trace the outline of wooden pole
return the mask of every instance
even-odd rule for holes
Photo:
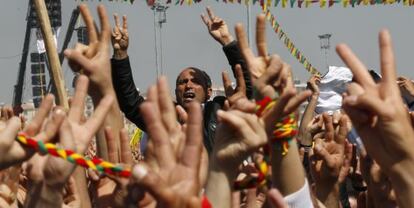
[[[52,78],[55,85],[57,93],[57,97],[56,101],[57,105],[63,106],[65,109],[69,109],[67,94],[65,88],[64,79],[62,73],[61,66],[58,54],[57,47],[55,44],[52,31],[47,9],[44,0],[34,0],[35,7],[38,18],[39,25],[40,25],[43,37],[45,43],[46,51],[48,58],[51,70]]]

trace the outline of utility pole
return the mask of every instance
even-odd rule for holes
[[[329,70],[328,59],[328,53],[330,49],[330,36],[331,38],[332,34],[323,34],[318,36],[320,40],[320,47],[322,52],[324,52],[325,56],[325,66],[327,70]]]
[[[167,22],[166,12],[169,7],[157,0],[153,5],[151,8],[153,10],[154,18],[154,42],[155,56],[156,60],[155,61],[157,78],[160,74],[164,74],[163,67],[163,56],[162,29],[162,25]]]

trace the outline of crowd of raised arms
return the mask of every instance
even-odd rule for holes
[[[214,70],[207,71],[191,66],[182,70],[175,80],[175,101],[165,77],[161,76],[148,90],[145,99],[137,90],[138,83],[134,83],[132,71],[134,60],[130,62],[128,54],[129,37],[126,15],[121,19],[115,14],[115,25],[111,27],[108,14],[103,6],[97,7],[100,27],[96,27],[91,13],[86,5],[80,5],[80,11],[88,31],[89,44],[85,45],[79,43],[72,49],[67,49],[64,54],[71,68],[78,76],[69,110],[55,105],[53,94],[45,96],[34,117],[28,122],[22,115],[14,115],[11,107],[2,107],[0,122],[0,207],[175,207],[179,208],[206,207],[301,207],[414,207],[414,117],[409,110],[410,105],[403,101],[402,94],[414,95],[414,85],[410,79],[397,76],[391,36],[387,30],[379,31],[380,70],[382,75],[374,77],[346,44],[339,44],[336,48],[337,53],[354,76],[342,96],[342,107],[333,113],[315,113],[320,90],[321,77],[313,76],[309,79],[307,90],[299,92],[295,89],[291,66],[275,54],[269,54],[265,35],[266,23],[264,16],[258,16],[256,22],[256,55],[249,46],[243,25],[235,24],[235,39],[225,22],[209,8],[201,18],[211,36],[222,46],[236,82],[235,89],[227,72],[222,73],[225,96],[212,97],[212,83],[209,76]],[[123,115],[147,135],[136,147],[131,149],[129,136],[125,129]],[[84,113],[86,95],[93,99],[94,113],[87,118]],[[298,107],[307,100],[307,105],[303,115],[299,115]],[[357,139],[350,139],[350,135],[357,135]]]

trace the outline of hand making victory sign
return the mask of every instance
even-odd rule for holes
[[[407,109],[404,107],[399,89],[397,84],[396,69],[390,33],[386,30],[382,30],[379,35],[380,56],[382,77],[382,81],[376,84],[363,64],[351,50],[348,46],[341,44],[337,46],[337,51],[339,55],[345,63],[353,72],[356,82],[349,85],[347,92],[343,100],[343,107],[351,119],[363,141],[368,153],[381,167],[390,178],[393,185],[396,189],[396,193],[400,196],[398,201],[400,207],[410,207],[414,206],[414,201],[412,198],[414,191],[413,186],[406,186],[409,181],[407,177],[407,171],[414,172],[414,166],[413,164],[414,156],[412,149],[414,145],[414,133],[410,118]]]

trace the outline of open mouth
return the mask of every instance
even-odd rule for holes
[[[195,97],[195,93],[191,91],[188,91],[183,94],[184,102],[188,102],[192,101]]]

